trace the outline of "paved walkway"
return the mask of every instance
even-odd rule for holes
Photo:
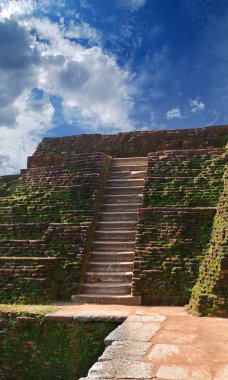
[[[125,321],[105,339],[106,348],[103,354],[89,371],[88,376],[84,380],[98,380],[107,379],[111,380],[138,379],[181,380],[228,380],[228,320],[217,318],[200,318],[189,315],[182,308],[164,307],[133,307],[110,305],[66,305],[59,306],[57,311],[51,314],[50,318],[71,318],[83,321],[96,320],[118,320]]]
[[[110,380],[139,379],[176,380],[228,380],[228,320],[219,318],[204,318],[194,317],[186,313],[182,307],[153,307],[110,305],[96,305],[86,304],[82,305],[62,304],[57,306],[57,311],[48,314],[47,318],[62,320],[75,320],[87,322],[92,321],[117,321],[121,323],[105,340],[106,348],[103,354],[89,371],[87,380],[99,380],[106,379]],[[26,306],[21,305],[21,311],[26,311]],[[30,311],[33,307],[29,305]]]

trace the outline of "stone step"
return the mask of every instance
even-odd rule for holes
[[[124,211],[136,210],[141,207],[142,207],[142,203],[120,204],[113,204],[115,203],[110,204],[104,203],[102,206],[101,210],[106,212],[113,211],[117,212]]]
[[[146,173],[147,168],[147,164],[141,163],[143,164],[134,165],[136,164],[127,164],[111,165],[110,168],[109,173],[115,172],[132,171],[145,171]]]
[[[71,296],[72,302],[79,303],[86,303],[103,304],[107,304],[126,305],[140,305],[141,303],[141,297],[139,296],[123,295],[103,295],[85,294],[81,294],[79,295],[75,295]]]
[[[100,215],[100,221],[132,221],[137,220],[137,212],[136,212],[130,211],[132,212],[101,212]]]
[[[137,212],[138,208],[142,207],[144,180],[147,167],[147,158],[143,157],[131,157],[129,158],[118,158],[112,160],[108,178],[103,198],[103,202],[100,214],[100,219],[96,226],[95,237],[93,244],[93,250],[91,254],[90,261],[87,266],[84,283],[81,288],[82,295],[72,297],[73,302],[78,302],[119,304],[123,304],[135,305],[140,304],[140,297],[131,297],[131,286],[132,274],[134,263],[134,254],[137,220]]]
[[[113,282],[111,283],[118,282],[130,282],[132,278],[132,272],[108,272],[110,273],[102,272],[86,272],[85,277],[85,281],[90,282]]]
[[[101,221],[97,223],[97,228],[98,230],[101,229],[105,230],[110,229],[122,229],[122,228],[126,230],[132,229],[136,228],[137,224],[137,221],[135,220],[131,221],[113,221],[115,222],[109,221],[105,221],[103,222]]]
[[[105,195],[115,195],[132,194],[142,194],[143,192],[143,186],[120,186],[118,187],[106,187],[105,191]]]
[[[148,159],[147,157],[128,157],[124,158],[113,158],[111,162],[112,167],[114,165],[116,166],[126,164],[132,164],[137,165],[142,164],[146,164]]]
[[[91,261],[120,261],[118,262],[122,261],[126,262],[128,261],[132,262],[134,259],[134,251],[129,251],[111,252],[93,251],[91,254]]]
[[[134,171],[134,170],[117,171],[113,170],[114,171],[110,171],[109,174],[108,179],[123,179],[127,178],[128,179],[135,179],[139,178],[144,179],[146,172],[145,170],[138,170]]]
[[[131,241],[115,241],[117,240],[109,241],[95,240],[93,243],[94,250],[105,251],[114,251],[133,250],[135,247],[135,240]]]
[[[122,179],[108,179],[106,182],[106,184],[107,188],[114,187],[126,187],[143,186],[144,184],[144,179],[132,179],[124,178]]]
[[[121,194],[119,195],[104,195],[103,200],[104,203],[108,204],[112,203],[117,204],[124,204],[129,203],[127,204],[134,203],[142,203],[143,197],[143,195],[141,194]]]
[[[113,240],[116,241],[121,241],[127,242],[128,240],[132,241],[134,240],[135,241],[136,234],[136,230],[131,230],[133,231],[127,230],[129,231],[119,230],[97,230],[95,233],[95,237],[97,240],[106,241],[112,242]]]
[[[82,286],[82,294],[92,294],[90,293],[99,294],[130,294],[131,292],[131,284],[126,282],[127,283],[112,283],[108,282],[110,283],[84,283]]]
[[[116,261],[110,262],[102,262],[90,261],[88,265],[88,271],[91,272],[107,272],[105,273],[112,272],[132,272],[133,268],[133,262],[114,262]]]

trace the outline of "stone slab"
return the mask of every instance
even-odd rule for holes
[[[111,345],[107,347],[102,355],[98,360],[100,361],[104,361],[116,359],[138,360],[142,359],[143,357],[151,346],[152,344],[148,342],[116,341]]]
[[[125,360],[110,360],[112,361],[97,362],[92,366],[88,373],[88,377],[93,377],[97,379],[105,378],[106,379],[122,379],[126,378],[129,379],[151,379],[152,375],[153,365],[139,361]]]
[[[154,343],[160,343],[164,342],[168,344],[190,344],[196,340],[197,338],[197,334],[191,334],[177,331],[163,330],[159,332],[155,339]]]
[[[160,367],[156,374],[157,377],[161,379],[170,380],[189,380],[188,373],[185,368],[175,365],[165,365]]]
[[[112,314],[108,313],[100,312],[93,312],[95,313],[90,312],[86,313],[86,312],[83,313],[81,312],[77,314],[73,313],[67,313],[55,312],[55,314],[47,314],[46,317],[47,320],[69,321],[73,320],[75,321],[87,323],[92,322],[112,322],[121,323],[125,321],[127,317],[127,316],[120,312],[113,312]]]
[[[110,345],[113,341],[128,341],[149,342],[159,329],[160,329],[161,325],[158,323],[150,323],[132,322],[128,322],[128,320],[125,322],[120,326],[112,332],[105,338],[105,342],[106,346]]]
[[[152,322],[162,322],[166,320],[166,317],[162,315],[153,313],[155,314],[145,315],[133,315],[128,317],[127,322],[145,322],[143,323]]]
[[[158,361],[163,360],[173,355],[174,354],[178,354],[180,353],[180,349],[179,346],[175,345],[167,344],[155,344],[152,349],[148,356],[148,359],[154,361]]]
[[[218,367],[214,378],[213,380],[227,380],[228,378],[228,363],[227,365],[221,366]]]

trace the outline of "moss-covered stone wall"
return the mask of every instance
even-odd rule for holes
[[[226,171],[224,175],[224,189],[220,197],[217,208],[217,212],[214,221],[212,234],[209,247],[206,253],[205,258],[201,264],[197,281],[193,289],[189,307],[189,311],[202,315],[207,315],[209,314],[228,317],[228,167],[226,167]]]
[[[223,188],[223,175],[226,162],[226,153],[224,149],[202,149],[192,150],[187,150],[169,151],[150,153],[148,159],[148,166],[144,188],[144,207],[172,206],[183,207],[216,207],[220,193]]]
[[[10,189],[14,186],[13,185],[18,182],[19,175],[7,175],[5,176],[0,176],[0,192],[1,196],[6,195],[7,195],[9,191],[10,193]]]
[[[213,219],[215,212],[214,208],[210,209],[189,208],[148,208],[139,210],[139,217],[137,234],[133,275],[133,295],[141,295],[143,304],[162,305],[183,305],[187,303],[190,297],[192,288],[196,281],[198,274],[198,268],[203,258],[210,238]]]
[[[189,301],[192,289],[197,279],[199,267],[204,257],[210,240],[213,220],[220,195],[224,188],[223,176],[227,160],[226,149],[209,148],[211,149],[195,149],[168,151],[161,151],[148,154],[148,165],[144,188],[144,209],[140,209],[138,223],[133,276],[133,294],[142,296],[143,304],[183,305]]]
[[[0,211],[0,302],[47,302],[53,299],[69,299],[79,286],[84,267],[88,259],[92,238],[94,225],[101,201],[103,190],[108,169],[111,158],[101,153],[94,154],[81,154],[63,157],[61,162],[53,162],[52,166],[39,167],[21,171],[21,176],[10,180],[6,176],[6,182],[1,176]]]
[[[80,286],[90,254],[94,228],[111,157],[149,156],[143,196],[143,209],[139,211],[139,218],[132,290],[134,295],[142,295],[143,304],[183,304],[189,301],[190,294],[198,276],[199,265],[203,262],[197,285],[194,289],[191,304],[192,309],[213,311],[220,304],[222,310],[227,306],[224,295],[227,275],[227,265],[224,252],[227,252],[227,243],[224,239],[227,222],[225,205],[227,194],[223,179],[227,157],[225,148],[228,138],[228,126],[219,126],[198,129],[163,131],[147,131],[123,133],[112,135],[84,135],[59,138],[46,138],[39,145],[34,155],[28,158],[28,169],[21,171],[21,175],[0,177],[0,302],[48,302],[56,299],[63,300],[80,291]],[[207,245],[210,241],[212,224],[218,202],[219,207],[216,215],[210,251]],[[202,260],[207,251],[206,261]]]
[[[116,157],[147,156],[150,152],[154,152],[164,150],[195,149],[215,147],[224,147],[228,139],[228,126],[218,126],[216,127],[211,127],[195,129],[190,129],[158,131],[140,131],[107,135],[95,134],[62,137],[60,138],[46,138],[39,144],[35,153],[29,160],[29,166],[36,165],[42,156],[45,163],[45,156],[78,153],[84,152],[88,153],[95,152],[101,152]]]
[[[1,315],[0,320],[1,325],[0,330],[0,380],[54,380],[76,380],[86,375],[89,369],[103,352],[104,348],[104,338],[113,330],[117,327],[117,323],[99,322],[84,323],[75,321],[62,321],[48,320],[41,316],[17,316],[11,315]]]

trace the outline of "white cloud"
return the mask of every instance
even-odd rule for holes
[[[133,76],[125,69],[121,69],[113,56],[106,53],[98,46],[85,47],[76,41],[85,37],[92,45],[99,43],[99,33],[88,24],[77,19],[67,24],[63,18],[59,18],[59,24],[51,21],[46,17],[38,18],[29,13],[36,9],[37,1],[18,1],[12,0],[12,5],[8,0],[1,4],[0,13],[0,73],[1,77],[0,88],[0,171],[5,174],[17,172],[20,168],[25,166],[27,156],[31,154],[40,140],[53,126],[54,109],[50,100],[51,95],[57,96],[61,103],[63,115],[67,123],[86,128],[91,131],[107,132],[128,131],[134,128],[130,118],[134,105],[133,99],[134,89],[132,82]],[[34,88],[40,89],[44,94],[43,98],[38,100],[31,95]],[[42,0],[41,5],[46,1]]]
[[[54,110],[47,96],[40,100],[34,100],[29,92],[25,91],[16,101],[14,105],[16,111],[14,115],[15,118],[14,123],[14,128],[9,128],[8,125],[3,125],[0,129],[1,133],[0,138],[0,166],[1,174],[10,174],[17,173],[20,168],[25,168],[26,166],[27,157],[33,153],[37,145],[40,141],[42,137],[52,126],[52,121]]]
[[[56,14],[58,14],[58,10],[66,6],[64,0],[55,0],[55,3],[51,0],[1,0],[0,9],[0,19],[8,19],[13,17],[18,19],[22,19],[31,16],[32,13],[37,10],[41,13],[45,15],[51,10]]]
[[[166,117],[168,120],[177,119],[182,119],[183,117],[181,113],[181,110],[178,108],[174,108],[174,109],[167,111],[166,116]]]
[[[76,24],[72,21],[71,21],[66,29],[65,34],[64,32],[65,38],[76,39],[86,39],[92,42],[99,42],[100,38],[98,31],[94,28],[93,28],[87,23],[83,21],[77,24]]]
[[[87,9],[92,10],[93,7],[92,6],[87,0],[80,0],[80,3],[81,7]]]
[[[134,11],[136,11],[145,5],[146,1],[147,0],[125,0],[124,2],[124,6]]]
[[[1,0],[0,9],[0,19],[9,19],[13,17],[23,16],[31,14],[34,10],[36,6],[36,2],[33,0]]]
[[[198,97],[195,99],[190,99],[189,102],[191,110],[191,112],[196,113],[197,113],[205,109],[205,104],[201,101],[200,101]]]
[[[47,18],[41,21],[32,19],[32,24],[36,29],[40,37],[49,42],[38,46],[42,59],[39,67],[38,86],[48,93],[60,97],[62,101],[64,115],[68,123],[73,123],[79,120],[82,125],[89,125],[91,129],[96,129],[100,128],[109,131],[124,131],[132,129],[132,125],[129,116],[133,107],[131,81],[131,75],[127,71],[120,68],[113,57],[104,53],[100,47],[96,46],[87,48],[66,39],[64,32],[57,24],[54,24]]]

